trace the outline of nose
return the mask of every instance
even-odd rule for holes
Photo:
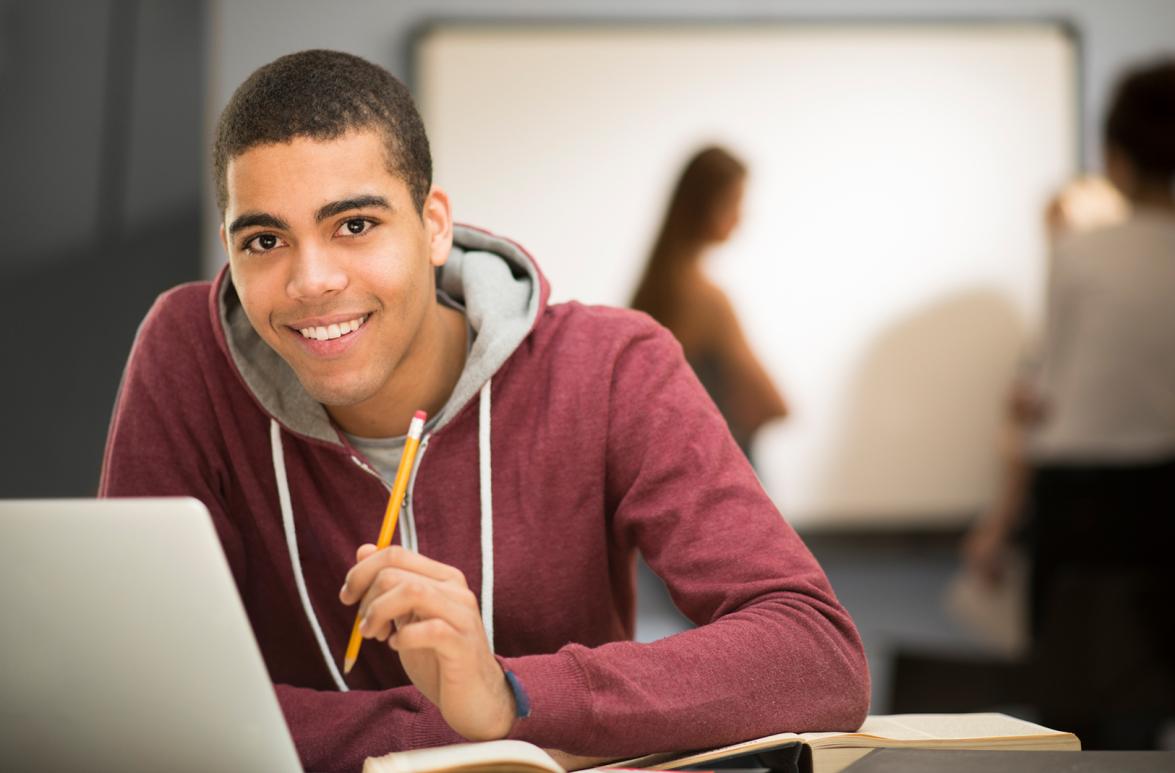
[[[316,300],[339,292],[347,286],[349,280],[345,268],[339,259],[334,258],[328,248],[315,244],[301,245],[293,261],[286,289],[288,296],[296,300]]]

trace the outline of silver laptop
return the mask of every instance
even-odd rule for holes
[[[296,752],[207,510],[195,498],[163,499],[0,501],[0,769],[7,771],[301,771]]]

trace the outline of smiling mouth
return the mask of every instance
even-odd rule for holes
[[[366,314],[351,320],[326,326],[307,327],[296,330],[306,339],[322,341],[337,339],[357,331],[369,318],[371,314]]]

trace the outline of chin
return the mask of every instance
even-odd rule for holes
[[[371,398],[375,391],[366,385],[354,384],[337,384],[306,380],[299,378],[300,382],[313,399],[322,404],[329,407],[350,407],[361,403]]]

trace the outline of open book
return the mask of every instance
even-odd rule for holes
[[[651,755],[627,761],[623,766],[667,770],[763,752],[785,745],[800,742],[810,749],[813,773],[837,773],[875,748],[967,749],[976,750],[1080,750],[1080,741],[1071,733],[1058,731],[999,713],[974,713],[970,714],[914,714],[869,716],[861,728],[854,732],[836,732],[782,733],[688,755],[674,754]]]
[[[541,748],[526,742],[514,740],[500,740],[491,742],[462,744],[391,753],[380,757],[366,759],[362,773],[439,773],[443,772],[482,773],[565,773],[563,767]]]
[[[811,753],[800,756],[804,770],[810,763],[813,773],[837,773],[875,748],[971,749],[976,750],[1080,750],[1077,736],[997,713],[974,714],[919,714],[870,716],[857,732],[781,733],[696,753],[662,753],[614,763],[598,769],[615,768],[670,770],[801,745]],[[565,773],[564,769],[545,751],[524,741],[505,741],[465,744],[394,753],[366,760],[363,773],[495,773],[499,771]]]

